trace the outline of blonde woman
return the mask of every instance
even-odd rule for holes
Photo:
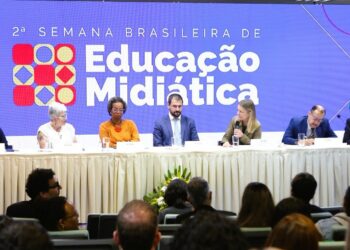
[[[232,136],[234,135],[239,138],[239,144],[244,145],[250,145],[250,139],[261,139],[261,127],[259,122],[256,118],[255,106],[252,100],[241,100],[238,105],[237,116],[233,117],[222,139],[223,146],[226,147],[232,145]]]

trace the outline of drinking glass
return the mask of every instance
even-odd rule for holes
[[[110,144],[110,138],[108,137],[103,137],[102,140],[102,149],[108,149]]]
[[[305,141],[306,137],[305,133],[298,133],[298,145],[301,146],[305,146]]]
[[[235,135],[233,135],[232,138],[232,145],[235,146],[239,146],[239,137]]]

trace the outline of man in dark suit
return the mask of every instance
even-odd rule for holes
[[[186,116],[181,115],[182,111],[183,100],[180,94],[175,93],[170,95],[168,99],[168,104],[169,114],[163,117],[159,120],[155,122],[153,134],[153,146],[168,146],[175,145],[179,146],[183,145],[185,141],[198,141],[199,139],[196,128],[194,120]]]
[[[294,145],[298,144],[298,133],[303,133],[308,137],[305,141],[305,145],[310,145],[314,144],[314,138],[318,137],[321,138],[333,137],[337,137],[333,130],[331,128],[328,120],[324,117],[326,113],[325,109],[320,105],[314,105],[309,112],[307,116],[299,117],[295,117],[291,119],[287,129],[284,134],[282,141],[283,143],[288,144]]]
[[[193,177],[188,184],[187,189],[188,187],[188,198],[189,202],[193,205],[193,211],[178,215],[176,218],[176,223],[181,223],[191,217],[196,215],[200,211],[212,212],[216,212],[221,214],[225,216],[234,216],[237,214],[230,211],[218,210],[214,209],[211,205],[212,197],[212,192],[210,191],[208,182],[204,179],[200,177]]]
[[[52,169],[42,169],[34,169],[29,175],[27,179],[26,186],[26,191],[27,195],[32,199],[28,201],[23,201],[12,204],[8,207],[7,206],[6,215],[11,217],[30,218],[37,218],[35,207],[35,201],[38,199],[48,199],[54,197],[59,196],[61,187]]]
[[[343,139],[343,142],[348,144],[349,146],[350,144],[350,117],[348,120],[347,118],[346,125]]]

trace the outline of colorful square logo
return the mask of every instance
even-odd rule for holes
[[[20,106],[33,106],[31,105],[45,106],[54,101],[62,103],[66,105],[73,105],[76,100],[76,90],[74,86],[76,79],[76,71],[74,65],[76,53],[75,48],[72,44],[58,44],[54,46],[50,44],[38,44],[34,45],[28,44],[15,44],[12,49],[12,58],[14,63],[13,72],[13,81],[14,85],[13,94],[13,100],[15,105]]]

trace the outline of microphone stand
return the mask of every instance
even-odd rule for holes
[[[332,116],[329,120],[329,122],[333,121],[336,117],[339,118],[340,118],[340,113],[344,110],[346,106],[350,104],[350,100],[349,100],[347,101],[343,104],[343,106],[333,115],[335,116]],[[350,107],[349,108],[350,110]]]

